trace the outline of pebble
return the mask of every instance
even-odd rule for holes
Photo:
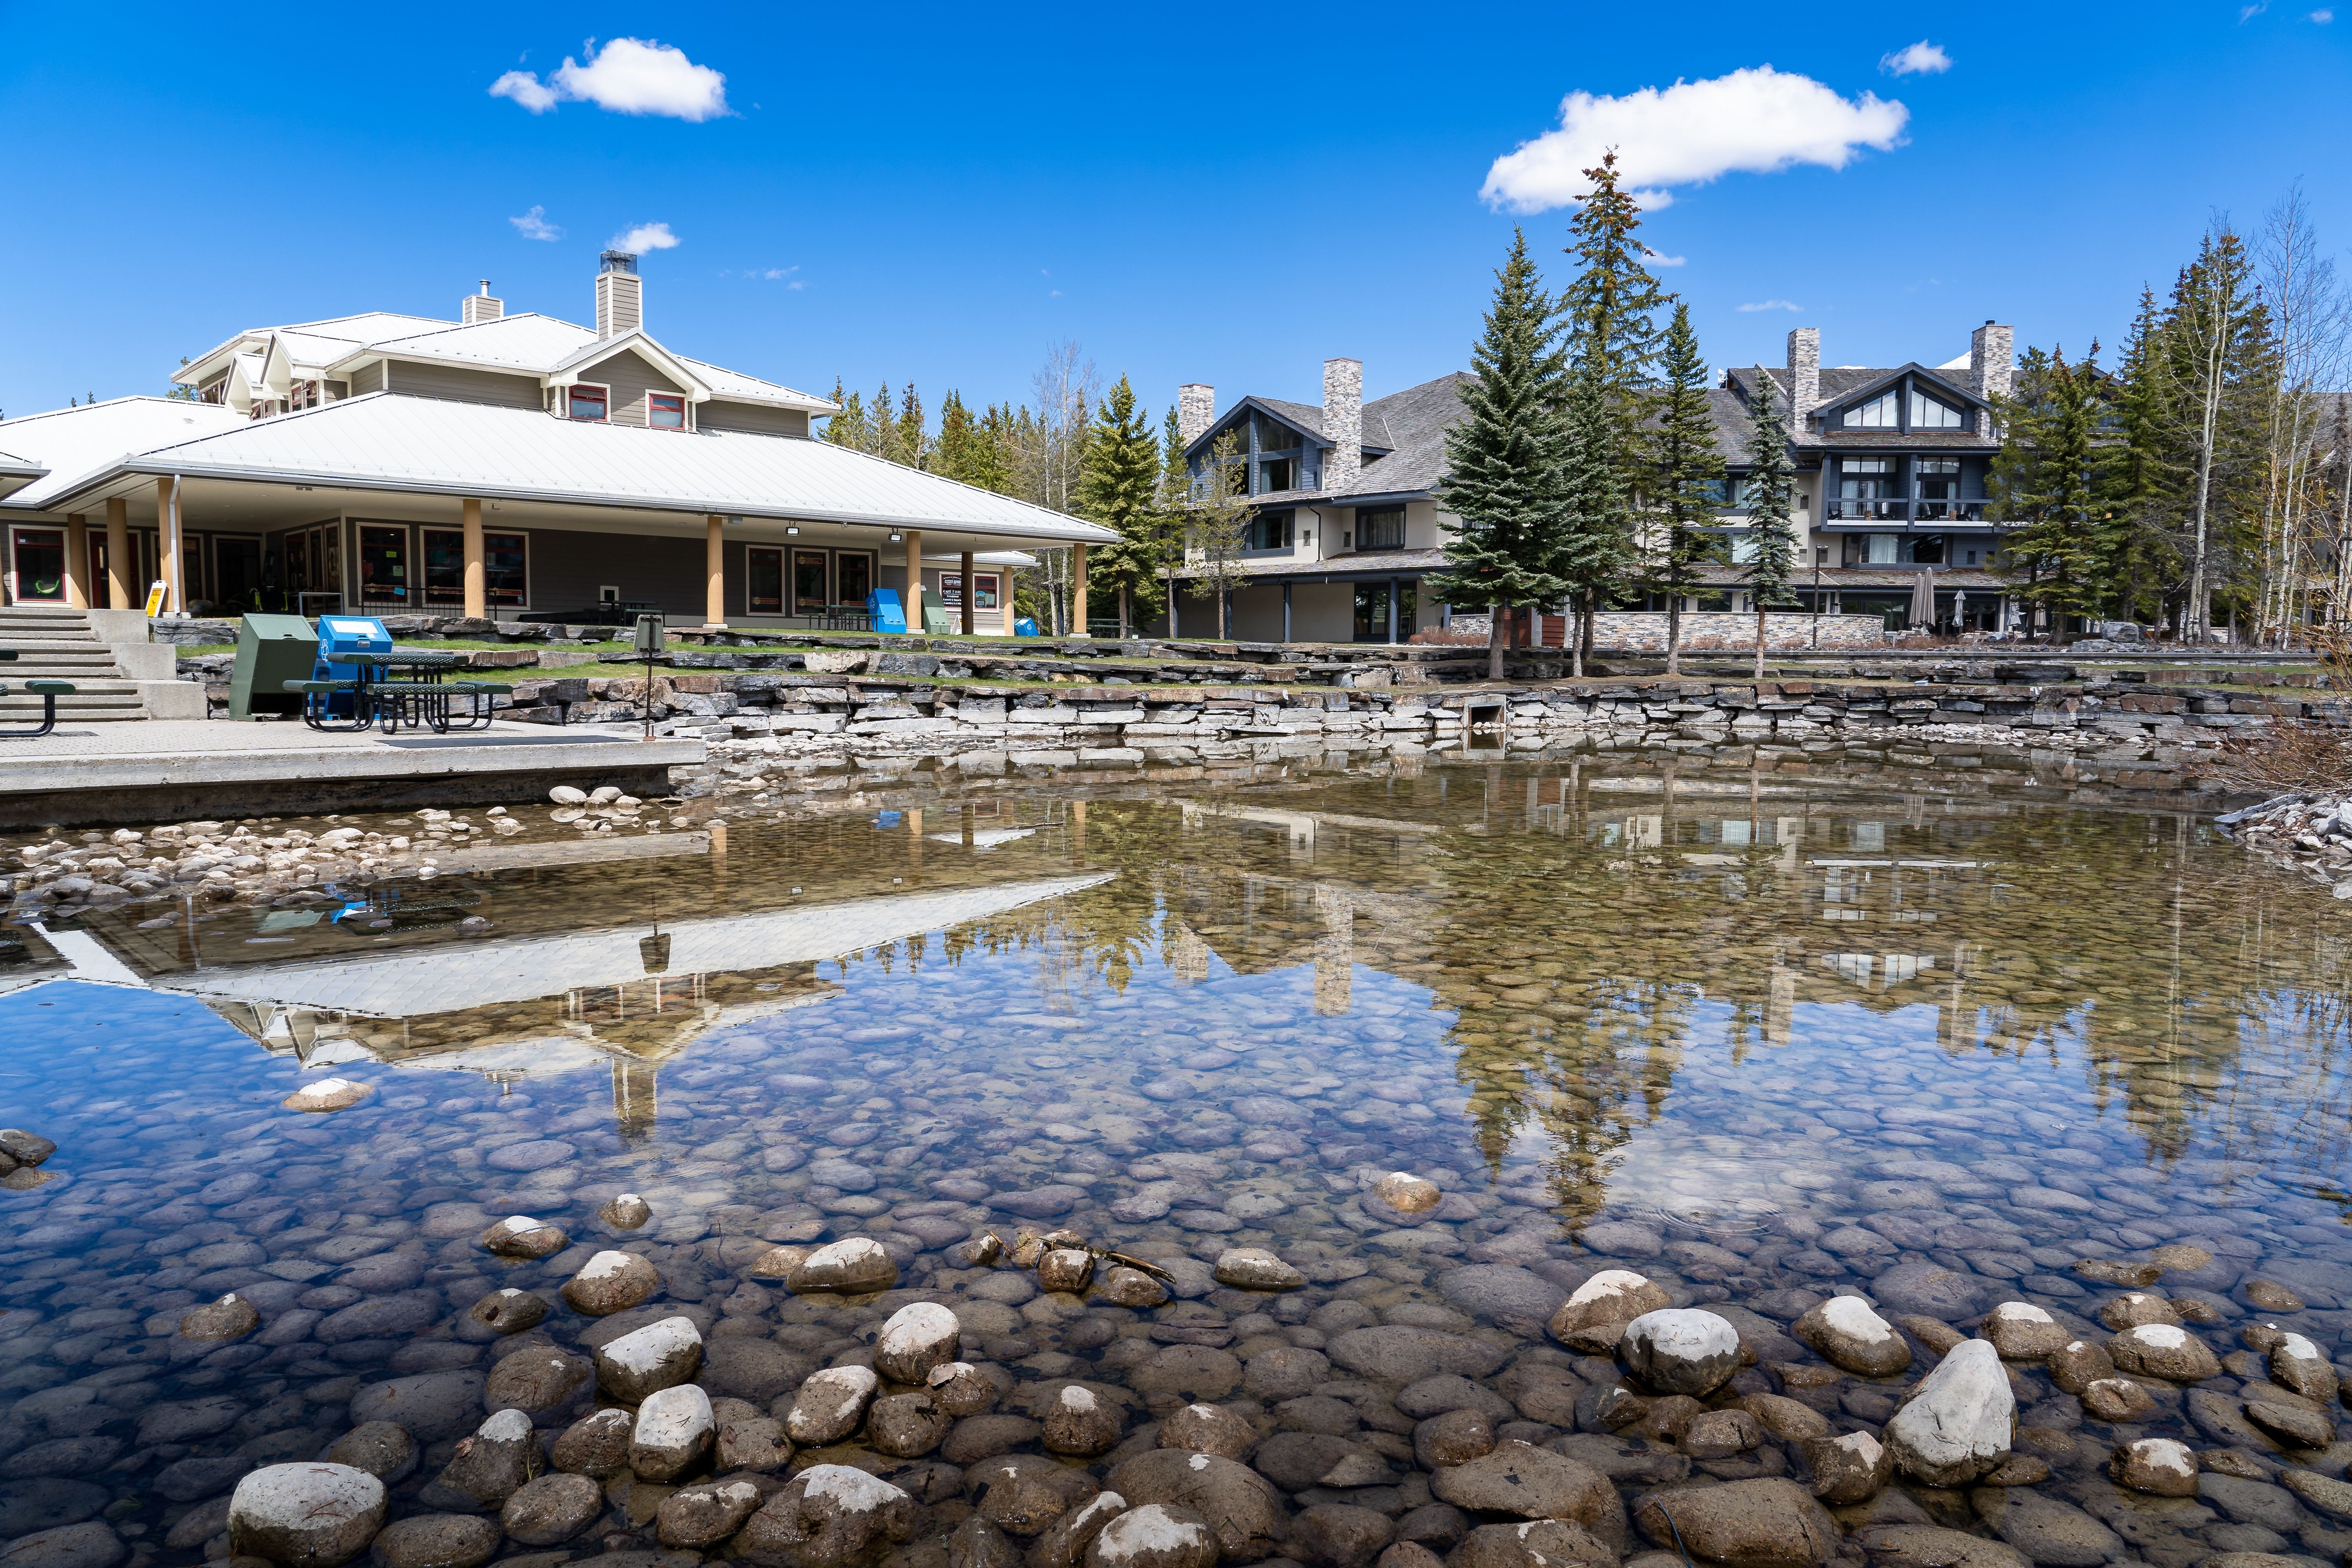
[[[2138,1421],[2156,1410],[2155,1399],[2143,1386],[2126,1378],[2112,1377],[2094,1380],[2082,1389],[2079,1394],[2084,1412],[2095,1419],[2112,1424]]]
[[[1045,1251],[1035,1265],[1040,1286],[1046,1290],[1076,1294],[1085,1291],[1094,1276],[1095,1261],[1091,1254],[1082,1248],[1058,1247]]]
[[[2197,1492],[2198,1462],[2195,1454],[2184,1444],[2171,1439],[2149,1438],[2134,1440],[2115,1448],[2108,1469],[2116,1484],[2132,1490],[2164,1497],[2194,1497]]]
[[[590,1476],[609,1476],[628,1468],[629,1445],[635,1430],[635,1417],[625,1409],[600,1409],[574,1423],[557,1438],[551,1450],[551,1460],[559,1470]]]
[[[383,1482],[365,1471],[339,1464],[311,1462],[273,1465],[249,1473],[235,1488],[228,1512],[228,1531],[235,1553],[265,1559],[286,1568],[337,1568],[366,1549],[386,1519],[386,1494]]]
[[[2167,1299],[2145,1292],[2133,1291],[2109,1300],[2100,1308],[2099,1318],[2109,1329],[2120,1331],[2144,1324],[2163,1324],[2179,1325],[2182,1321],[2179,1313]]]
[[[367,1421],[349,1430],[327,1448],[323,1457],[332,1462],[365,1470],[389,1486],[397,1484],[415,1470],[420,1458],[416,1444],[405,1429],[389,1421]]]
[[[2241,1292],[2249,1303],[2262,1310],[2286,1313],[2298,1312],[2305,1310],[2305,1303],[2295,1292],[2272,1280],[2256,1278],[2245,1280],[2241,1287]]]
[[[1401,1215],[1414,1215],[1424,1214],[1437,1207],[1444,1196],[1442,1190],[1436,1184],[1404,1172],[1394,1172],[1381,1178],[1371,1188],[1373,1195]]]
[[[933,1368],[924,1380],[926,1387],[940,1408],[951,1416],[960,1419],[978,1415],[992,1408],[998,1397],[997,1385],[970,1363],[956,1360]]]
[[[372,1091],[368,1085],[340,1078],[330,1078],[299,1087],[280,1101],[282,1108],[299,1111],[325,1113],[349,1109],[361,1103]]]
[[[1212,1270],[1217,1282],[1237,1289],[1268,1291],[1289,1291],[1307,1284],[1306,1274],[1263,1248],[1244,1247],[1228,1249],[1220,1254]]]
[[[1841,1545],[1843,1532],[1820,1502],[1790,1480],[1776,1478],[1733,1481],[1713,1486],[1652,1492],[1636,1500],[1632,1518],[1651,1542],[1670,1550],[1679,1546],[1699,1560],[1741,1564],[1743,1568],[1807,1568],[1829,1563]]]
[[[562,1251],[571,1244],[568,1236],[559,1228],[526,1215],[516,1215],[499,1221],[483,1233],[479,1244],[495,1255],[535,1260]]]
[[[126,1554],[125,1545],[116,1531],[106,1524],[95,1521],[61,1526],[20,1536],[0,1546],[0,1568],[113,1568]]]
[[[1258,1444],[1258,1432],[1245,1418],[1227,1407],[1198,1403],[1183,1405],[1161,1419],[1156,1443],[1161,1447],[1236,1460],[1245,1459]]]
[[[1116,1447],[1122,1434],[1122,1424],[1118,1411],[1088,1387],[1078,1384],[1064,1384],[1045,1410],[1043,1421],[1043,1444],[1048,1452],[1087,1458],[1098,1456]]]
[[[599,1208],[597,1216],[607,1225],[616,1229],[637,1229],[650,1222],[653,1216],[651,1208],[638,1194],[625,1193],[615,1196]]]
[[[381,1568],[477,1568],[496,1553],[503,1536],[499,1524],[488,1519],[467,1514],[423,1514],[394,1521],[373,1539],[371,1556]]]
[[[2299,1333],[2284,1333],[2269,1353],[2267,1367],[2273,1381],[2300,1395],[2325,1404],[2336,1400],[2341,1387],[2337,1372],[2312,1342]]]
[[[484,1402],[488,1408],[536,1412],[559,1408],[586,1384],[595,1369],[591,1361],[559,1351],[532,1348],[519,1349],[499,1361],[485,1383]]]
[[[952,1420],[926,1392],[919,1391],[875,1398],[866,1410],[866,1440],[878,1452],[898,1458],[914,1458],[938,1448],[947,1435]]]
[[[474,1321],[488,1326],[503,1336],[527,1331],[542,1321],[550,1309],[547,1301],[539,1296],[511,1288],[505,1288],[491,1292],[479,1299],[469,1310],[468,1316]]]
[[[1502,1442],[1487,1454],[1435,1473],[1429,1484],[1438,1499],[1472,1512],[1503,1513],[1524,1519],[1556,1519],[1577,1524],[1604,1535],[1623,1533],[1623,1505],[1607,1477],[1585,1463],[1517,1441]]]

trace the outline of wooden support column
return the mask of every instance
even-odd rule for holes
[[[461,501],[463,571],[463,613],[467,618],[483,619],[488,617],[486,555],[480,500],[467,497]]]
[[[1087,545],[1080,542],[1073,547],[1072,570],[1072,636],[1087,637]]]
[[[69,607],[86,609],[90,607],[88,587],[89,570],[87,521],[83,514],[68,514],[67,519],[64,584],[67,603]]]
[[[975,635],[975,616],[976,584],[974,576],[974,553],[967,549],[961,554],[961,631],[964,636],[969,637]]]
[[[906,589],[902,598],[908,634],[920,635],[924,629],[921,609],[922,589],[921,565],[922,535],[919,530],[904,530]]]
[[[108,608],[125,609],[138,604],[125,499],[114,498],[106,501],[107,578]]]
[[[716,629],[726,625],[726,606],[725,603],[723,517],[714,514],[706,514],[706,626]]]
[[[168,475],[157,479],[159,568],[165,586],[164,611],[176,615],[183,610],[181,576],[182,558],[178,510],[177,479]]]
[[[1002,635],[1008,637],[1014,636],[1016,617],[1014,584],[1016,581],[1016,570],[1008,565],[1000,572],[1000,611],[1002,618]]]

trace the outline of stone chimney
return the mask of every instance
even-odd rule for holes
[[[1180,439],[1188,446],[1210,428],[1214,419],[1215,402],[1213,385],[1202,384],[1186,384],[1179,387],[1178,419]]]
[[[1792,432],[1807,429],[1806,420],[1820,401],[1820,331],[1814,328],[1797,328],[1789,332],[1787,342],[1787,369],[1789,373],[1790,426]]]
[[[1362,424],[1361,399],[1362,363],[1350,358],[1335,358],[1325,361],[1322,407],[1323,434],[1332,444],[1322,477],[1322,489],[1337,493],[1352,488],[1360,476]]]
[[[2013,327],[1988,321],[1972,333],[1969,359],[1969,381],[1972,391],[1988,401],[2007,396],[2011,393],[2014,364]]]
[[[595,284],[596,333],[601,341],[643,330],[642,281],[637,272],[637,255],[615,250],[602,251]]]
[[[466,326],[500,320],[503,314],[503,300],[489,295],[489,279],[480,279],[478,293],[466,297],[461,300],[461,321]]]

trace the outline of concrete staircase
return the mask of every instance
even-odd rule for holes
[[[180,692],[150,689],[163,685],[186,685],[170,677],[175,652],[166,645],[120,647],[109,641],[103,631],[128,634],[129,625],[95,626],[89,612],[60,606],[17,604],[0,607],[0,647],[16,651],[16,660],[0,663],[0,680],[8,689],[0,699],[0,724],[14,725],[39,720],[41,700],[20,689],[26,680],[50,679],[70,682],[77,691],[58,700],[58,719],[80,722],[142,720],[152,717],[202,717],[201,705],[189,712]],[[135,612],[100,612],[110,624],[134,617],[143,638],[143,618]]]

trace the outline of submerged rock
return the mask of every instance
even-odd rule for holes
[[[1627,1323],[1618,1348],[1629,1370],[1649,1386],[1663,1393],[1704,1395],[1727,1382],[1739,1369],[1740,1345],[1737,1330],[1720,1315],[1696,1309],[1667,1309],[1646,1313]]]
[[[236,1340],[251,1332],[261,1324],[258,1310],[247,1299],[233,1293],[183,1315],[176,1328],[180,1337],[194,1341],[221,1342]]]
[[[1217,1282],[1238,1289],[1271,1291],[1286,1291],[1297,1289],[1307,1283],[1306,1276],[1268,1251],[1258,1248],[1232,1248],[1221,1254],[1213,1268]]]
[[[280,1100],[282,1108],[305,1112],[331,1112],[351,1108],[362,1102],[372,1091],[368,1085],[339,1078],[331,1078],[301,1086]]]
[[[595,1367],[599,1384],[616,1399],[632,1404],[641,1403],[650,1394],[692,1381],[702,1361],[702,1340],[692,1321],[680,1316],[667,1318],[612,1340],[595,1350]]]
[[[228,1531],[235,1553],[261,1558],[287,1568],[337,1568],[364,1551],[384,1521],[387,1500],[383,1484],[368,1472],[343,1465],[312,1462],[274,1465],[248,1473],[234,1489],[228,1511]]]
[[[1888,1377],[1908,1367],[1913,1357],[1909,1343],[1861,1298],[1835,1295],[1801,1316],[1792,1327],[1794,1336],[1843,1370],[1865,1377]]]
[[[526,1215],[516,1215],[499,1221],[483,1233],[479,1243],[488,1250],[499,1256],[532,1259],[551,1256],[571,1245],[569,1237],[558,1227]]]
[[[646,1258],[615,1249],[595,1252],[560,1292],[567,1303],[585,1316],[604,1317],[640,1304],[662,1287],[660,1271]]]
[[[510,1288],[492,1291],[478,1300],[469,1310],[468,1317],[489,1327],[501,1335],[510,1335],[526,1331],[543,1321],[550,1304],[535,1294]]]
[[[2015,1401],[1997,1351],[1989,1341],[1969,1341],[1948,1352],[1886,1425],[1882,1436],[1898,1469],[1930,1486],[1962,1486],[1992,1470],[2011,1456],[2015,1423]]]
[[[1843,1534],[1822,1505],[1792,1481],[1775,1478],[1653,1492],[1637,1500],[1632,1514],[1646,1538],[1664,1550],[1686,1549],[1695,1560],[1729,1564],[1734,1568],[1810,1568],[1828,1563],[1836,1552]]]
[[[2044,1360],[2064,1348],[2073,1337],[2042,1307],[2021,1301],[2008,1301],[1997,1305],[1986,1318],[1983,1333],[2003,1358],[2014,1360]]]
[[[611,1199],[598,1210],[599,1218],[615,1229],[637,1229],[651,1221],[652,1209],[640,1195],[633,1193],[624,1193]]]
[[[551,1547],[571,1540],[590,1527],[604,1510],[604,1489],[586,1475],[562,1473],[535,1478],[515,1492],[505,1503],[499,1519],[506,1533],[526,1546]]]
[[[880,1244],[867,1237],[852,1237],[814,1249],[784,1276],[788,1287],[796,1293],[817,1291],[861,1294],[888,1289],[898,1282],[898,1268]]]
[[[2177,1323],[2143,1323],[2116,1335],[2106,1345],[2107,1353],[2120,1371],[2155,1377],[2177,1383],[2197,1383],[2220,1374],[2221,1368],[2217,1358],[2202,1340]]]

